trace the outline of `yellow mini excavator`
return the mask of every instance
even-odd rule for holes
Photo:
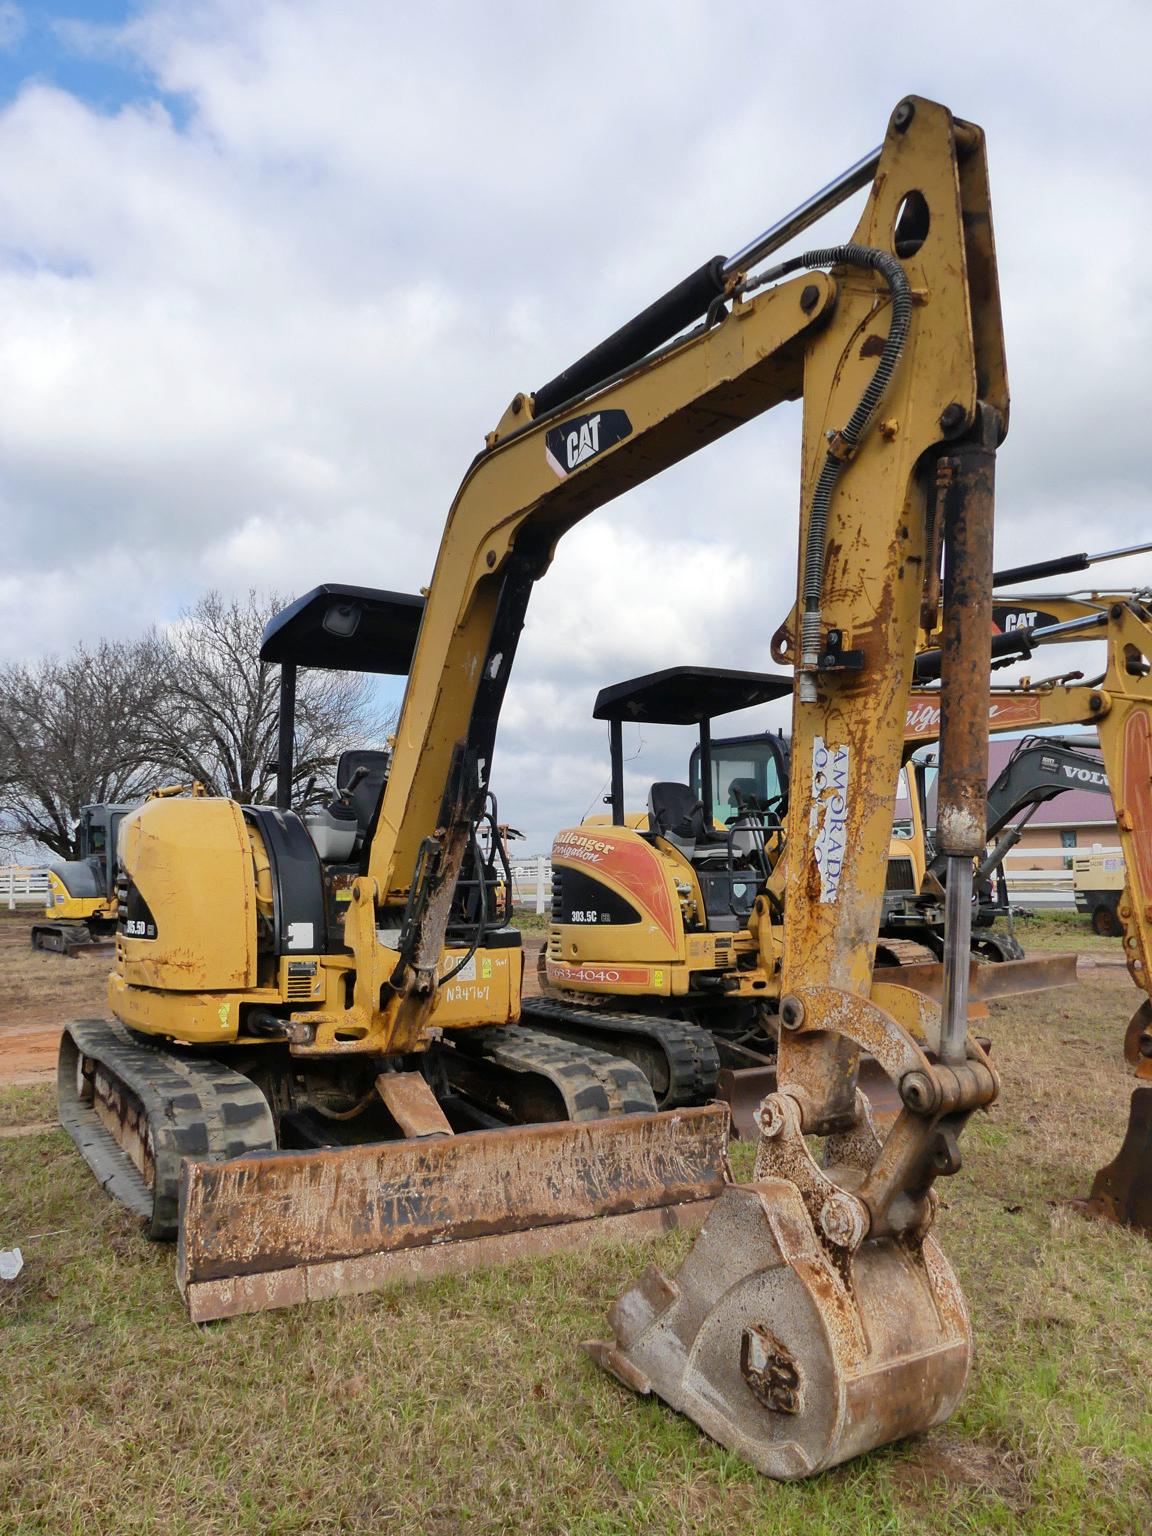
[[[632,1389],[656,1392],[771,1476],[800,1477],[947,1418],[964,1390],[972,1346],[964,1298],[932,1231],[936,1178],[959,1169],[958,1137],[970,1113],[996,1098],[996,1075],[966,1027],[972,859],[983,849],[994,460],[1009,410],[983,134],[936,104],[910,96],[895,108],[882,145],[734,256],[715,258],[536,393],[516,395],[469,470],[449,513],[412,659],[386,785],[365,830],[341,932],[326,922],[324,863],[299,817],[213,799],[152,801],[124,823],[122,920],[110,993],[117,1026],[71,1025],[61,1051],[61,1115],[105,1179],[145,1205],[181,1157],[178,1272],[195,1317],[367,1288],[395,1275],[537,1250],[616,1221],[663,1225],[671,1208],[714,1204],[678,1279],[650,1274],[614,1308],[615,1339],[595,1354]],[[599,506],[784,401],[804,400],[797,606],[776,637],[777,660],[795,671],[778,1090],[764,1102],[754,1182],[725,1181],[723,1105],[575,1121],[525,1103],[500,1040],[521,1026],[440,1018],[446,981],[485,931],[453,929],[487,797],[496,725],[528,599],[564,532]],[[926,599],[935,615],[942,564],[944,599],[939,835],[950,862],[942,1002],[871,975],[905,716]],[[453,1133],[444,1080],[494,1104],[507,1085],[511,1118],[555,1123]],[[817,219],[863,188],[871,189],[852,238],[780,259],[776,253]],[[859,1052],[868,1051],[897,1086],[903,1110],[881,1142],[856,1087]],[[329,1110],[327,1145],[274,1149],[284,1104]],[[348,1142],[372,1093],[395,1121],[395,1139]],[[318,604],[321,630],[358,623]],[[763,924],[764,966],[777,959]]]
[[[76,828],[77,858],[48,866],[49,894],[43,916],[32,925],[30,936],[32,947],[67,954],[111,939],[116,930],[118,906],[115,893],[116,844],[120,825],[131,805],[95,804],[82,806]]]

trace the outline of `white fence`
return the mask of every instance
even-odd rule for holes
[[[10,911],[19,906],[44,907],[49,891],[48,870],[12,865],[0,866],[0,906],[6,906]]]
[[[1072,867],[1032,869],[1027,866],[1038,858],[1071,860],[1075,854],[1094,853],[1112,855],[1121,853],[1117,846],[1093,845],[1089,848],[1042,847],[1012,850],[1005,859],[1005,869],[1010,901],[1039,908],[1071,908],[1075,905]],[[511,861],[513,900],[516,905],[532,907],[538,915],[548,911],[551,895],[552,871],[549,856],[541,854]]]
[[[551,896],[552,874],[551,861],[548,855],[541,854],[528,857],[510,860],[513,901],[516,905],[533,907],[537,914],[543,914],[549,907]]]

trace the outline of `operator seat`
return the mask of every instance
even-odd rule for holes
[[[648,797],[649,830],[665,838],[691,857],[697,844],[705,835],[703,805],[688,785],[670,781],[659,781],[651,785]]]
[[[338,798],[346,798],[357,819],[357,848],[371,835],[387,778],[392,754],[386,750],[368,749],[351,749],[342,752],[337,762],[336,787]]]

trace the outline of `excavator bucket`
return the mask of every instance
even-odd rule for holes
[[[1128,1124],[1121,1147],[1115,1158],[1096,1173],[1088,1199],[1069,1202],[1083,1214],[1102,1218],[1134,1229],[1152,1238],[1152,1087],[1138,1087],[1132,1094]]]
[[[188,1160],[182,1165],[177,1277],[193,1320],[198,1322],[370,1290],[386,1285],[573,1248],[604,1238],[630,1238],[682,1226],[697,1227],[730,1180],[727,1158],[729,1119],[725,1105],[581,1122],[569,1121],[333,1149],[257,1153],[218,1162]]]
[[[674,1281],[650,1267],[608,1313],[615,1339],[586,1345],[592,1357],[634,1392],[653,1393],[694,1420],[712,1438],[743,1457],[765,1475],[785,1480],[806,1477],[901,1436],[937,1425],[950,1416],[965,1388],[971,1352],[970,1326],[962,1292],[940,1248],[930,1235],[920,1243],[865,1242],[848,1267],[837,1264],[819,1239],[796,1186],[789,1180],[771,1179],[728,1188],[718,1201]]]

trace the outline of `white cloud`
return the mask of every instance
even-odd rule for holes
[[[1144,155],[1150,112],[1143,77],[1152,19],[1140,4],[1046,8],[1042,47],[1034,14],[984,2],[955,17],[899,5],[884,28],[862,31],[857,7],[836,4],[820,21],[745,2],[718,14],[702,0],[599,2],[563,12],[512,0],[498,10],[459,3],[406,11],[365,0],[175,0],[141,6],[125,26],[67,32],[71,46],[139,68],[135,102],[105,113],[45,84],[30,84],[0,115],[0,492],[8,555],[0,586],[0,651],[9,656],[164,619],[205,584],[300,591],[326,578],[409,590],[428,580],[445,512],[470,459],[514,392],[540,383],[714,251],[733,249],[878,139],[891,107],[910,87],[944,101],[987,128],[1013,397],[1013,428],[999,462],[998,563],[1134,542],[1147,529],[1144,401],[1152,310],[1140,256],[1152,221]],[[539,844],[597,796],[606,772],[606,741],[589,714],[601,684],[680,661],[771,669],[767,647],[794,583],[798,412],[789,408],[741,432],[598,513],[566,538],[529,615],[496,756],[503,811]],[[1148,558],[1101,569],[1100,580],[1149,580]],[[646,745],[641,764],[670,774],[680,750]]]

